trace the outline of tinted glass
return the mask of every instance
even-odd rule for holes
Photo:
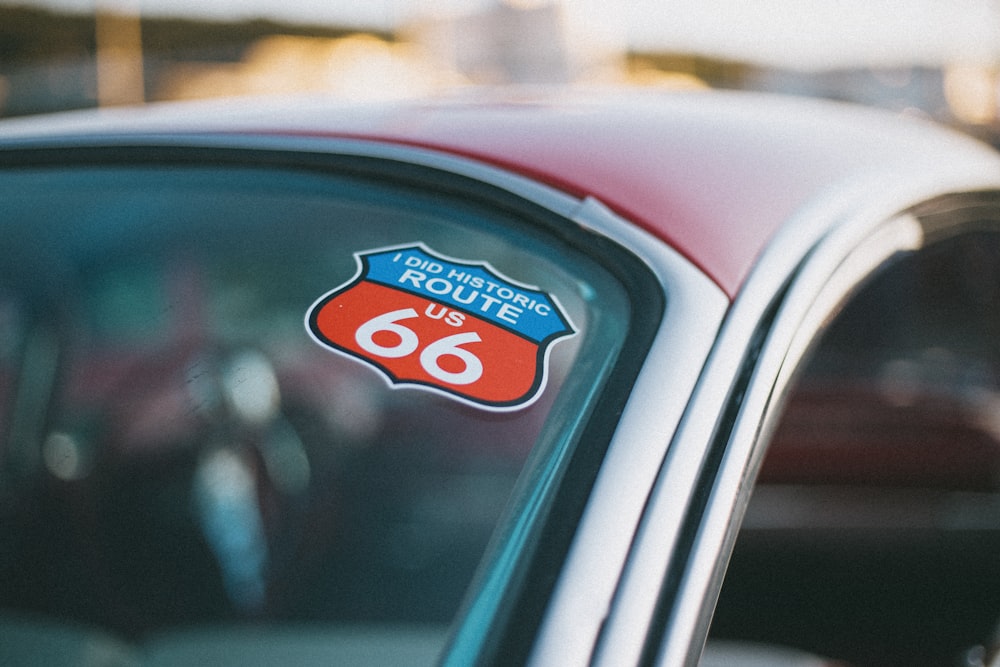
[[[244,621],[327,622],[323,627],[430,628],[430,634],[401,635],[407,664],[437,652],[529,455],[541,466],[576,442],[627,335],[631,311],[624,290],[609,273],[521,213],[469,196],[440,195],[434,187],[335,173],[206,166],[92,166],[10,170],[0,175],[0,244],[7,259],[0,276],[0,607],[92,624],[132,643],[187,627]],[[370,645],[392,646],[383,632]]]

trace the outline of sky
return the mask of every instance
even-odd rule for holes
[[[717,55],[805,69],[817,69],[864,64],[940,64],[944,62],[1000,63],[1000,0],[622,0],[563,0],[565,9],[597,31],[612,32],[631,48]],[[191,16],[211,19],[265,17],[300,22],[322,22],[388,29],[424,13],[460,12],[498,0],[0,0],[0,4],[44,6],[81,12],[92,12],[96,2],[108,7],[138,8],[143,16]],[[546,0],[505,0],[513,4],[537,3]]]

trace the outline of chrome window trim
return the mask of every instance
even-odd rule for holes
[[[292,152],[380,159],[422,166],[473,178],[508,191],[567,218],[571,218],[580,203],[578,199],[535,181],[468,159],[420,148],[369,140],[274,134],[230,133],[214,133],[136,133],[80,135],[75,134],[5,138],[0,134],[0,150],[52,148],[88,148],[146,146],[152,147],[230,150],[235,149]]]
[[[719,287],[679,253],[591,198],[582,201],[546,185],[487,164],[433,150],[367,140],[279,135],[222,134],[110,134],[87,136],[74,135],[0,139],[0,151],[21,148],[142,146],[290,151],[383,159],[426,167],[478,180],[523,198],[623,246],[651,269],[667,296],[666,311],[609,446],[536,638],[530,661],[539,665],[588,665],[613,602],[625,564],[660,465],[665,456],[729,306],[729,300]],[[451,647],[466,659],[475,654],[459,641]]]
[[[530,659],[530,665],[589,665],[605,622],[611,612],[620,577],[659,468],[679,423],[730,302],[717,286],[673,250],[636,227],[626,224],[596,201],[587,200],[576,218],[580,223],[602,231],[631,249],[645,259],[665,286],[670,285],[665,315],[603,462]]]

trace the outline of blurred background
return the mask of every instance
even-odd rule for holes
[[[220,96],[319,93],[350,99],[381,99],[435,94],[462,86],[560,84],[736,88],[782,92],[852,101],[930,117],[957,126],[996,143],[1000,127],[1000,0],[632,0],[623,4],[596,0],[167,0],[0,0],[0,118],[72,109]]]

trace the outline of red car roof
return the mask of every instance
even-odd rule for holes
[[[735,296],[757,258],[777,230],[793,217],[846,184],[869,178],[875,195],[881,178],[940,172],[946,182],[949,168],[965,174],[982,171],[984,161],[995,168],[993,153],[970,139],[920,122],[870,110],[802,99],[708,92],[513,95],[341,109],[325,101],[305,101],[219,107],[219,103],[96,116],[55,126],[57,130],[76,133],[81,131],[232,130],[348,137],[424,147],[477,159],[534,178],[578,197],[591,196],[673,246],[709,275],[731,298]]]
[[[592,196],[674,247],[709,275],[731,298],[735,296],[761,251],[779,228],[800,211],[839,186],[866,173],[875,187],[879,173],[901,173],[924,166],[940,168],[940,149],[953,160],[968,157],[980,167],[986,149],[967,138],[915,120],[846,105],[757,95],[696,92],[665,94],[638,94],[615,98],[557,98],[462,102],[406,107],[388,113],[345,122],[336,134],[419,146],[475,158],[546,183],[578,197]]]

